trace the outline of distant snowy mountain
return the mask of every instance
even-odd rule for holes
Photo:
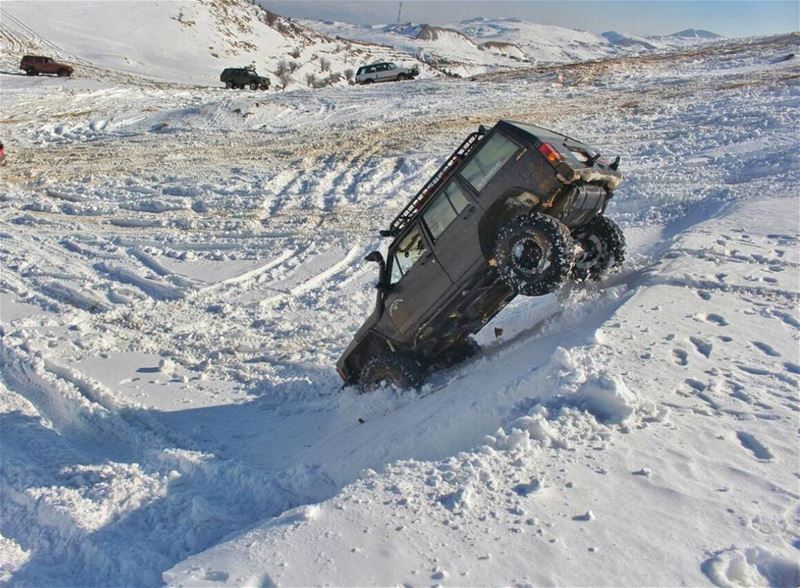
[[[626,35],[613,31],[608,31],[601,34],[607,41],[613,45],[620,47],[628,47],[626,48],[636,47],[648,50],[655,50],[658,48],[647,40],[645,38],[633,35]]]
[[[495,70],[517,67],[523,62],[528,61],[527,53],[513,42],[499,39],[473,39],[468,33],[454,26],[434,26],[426,24],[406,23],[395,25],[356,25],[342,22],[302,20],[303,26],[332,37],[348,39],[390,47],[411,57],[419,60],[448,75],[468,76]]]
[[[362,62],[409,57],[387,47],[336,39],[270,12],[246,0],[199,0],[166,2],[108,2],[96,1],[56,2],[48,4],[48,19],[41,19],[41,4],[28,2],[3,3],[0,25],[3,65],[15,69],[23,52],[40,52],[82,65],[84,75],[90,66],[161,80],[202,85],[218,85],[221,69],[232,66],[255,65],[259,72],[272,78],[273,87],[304,87],[329,83],[345,84],[346,70],[356,70]]]
[[[516,68],[525,63],[568,63],[652,51],[680,48],[688,44],[716,40],[718,36],[707,31],[686,30],[668,37],[647,37],[610,31],[602,34],[525,21],[518,18],[490,18],[480,17],[440,26],[409,23],[394,25],[356,25],[342,22],[302,20],[303,25],[330,36],[386,45],[415,57],[447,73],[465,76],[501,69]]]
[[[706,30],[690,28],[682,31],[677,32],[668,36],[685,39],[698,39],[709,40],[722,39],[723,37],[715,33]]]

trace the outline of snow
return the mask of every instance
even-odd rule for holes
[[[3,109],[0,133],[9,155],[0,170],[0,334],[0,581],[16,585],[553,585],[798,585],[797,465],[799,257],[798,65],[771,59],[798,50],[798,37],[790,36],[725,42],[685,51],[535,71],[516,70],[470,81],[432,77],[408,83],[255,93],[156,83],[140,73],[62,79],[1,74]],[[524,120],[568,132],[621,159],[624,180],[607,210],[628,235],[629,256],[621,271],[596,284],[572,284],[539,300],[517,299],[477,336],[483,351],[468,363],[433,375],[419,391],[382,389],[365,396],[342,386],[333,364],[374,303],[374,267],[360,259],[385,243],[377,235],[468,132],[502,118]],[[66,48],[76,28],[46,38]],[[155,58],[144,69],[172,73],[169,62]],[[22,19],[27,2],[2,5]]]
[[[717,40],[717,36],[706,31],[686,31],[669,36],[645,37],[634,35],[623,35],[614,32],[599,34],[551,25],[544,25],[515,18],[488,18],[482,17],[440,26],[410,23],[394,25],[358,25],[334,21],[302,20],[303,25],[330,36],[348,38],[390,47],[414,57],[449,75],[468,77],[491,71],[528,68],[533,64],[570,63],[640,53],[663,52]]]
[[[397,53],[386,48],[324,36],[268,12],[247,0],[172,0],[164,2],[105,1],[37,1],[8,2],[3,5],[0,41],[4,49],[0,63],[10,71],[18,70],[19,59],[23,53],[43,53],[76,65],[82,86],[89,79],[124,82],[133,79],[145,85],[223,87],[218,77],[224,68],[254,65],[260,74],[270,78],[274,88],[284,86],[278,71],[281,62],[294,64],[287,81],[287,88],[295,89],[308,86],[307,75],[313,75],[318,80],[327,79],[333,74],[339,74],[339,80],[330,80],[332,84],[346,85],[345,70],[356,70],[362,63],[399,57]],[[105,121],[99,121],[89,132],[103,128]],[[46,11],[48,18],[40,18]]]

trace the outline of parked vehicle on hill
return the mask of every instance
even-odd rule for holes
[[[411,80],[419,75],[419,70],[416,65],[410,68],[398,66],[394,63],[388,62],[381,62],[360,67],[357,71],[355,78],[356,83],[361,84],[368,84],[376,82]]]
[[[220,80],[224,83],[226,88],[231,89],[243,89],[249,87],[252,91],[257,89],[266,90],[270,87],[270,79],[257,74],[255,68],[250,66],[239,68],[228,68],[224,69],[220,76]]]
[[[517,295],[540,296],[557,290],[569,279],[597,279],[623,262],[626,244],[621,229],[603,213],[621,179],[618,156],[613,162],[604,161],[597,150],[571,137],[535,125],[501,120],[494,127],[471,133],[381,234],[392,238],[387,257],[374,250],[365,259],[379,263],[376,306],[338,361],[336,369],[345,382],[369,391],[384,382],[404,387],[418,386],[431,368],[452,365],[474,353],[476,346],[471,338]]]
[[[19,68],[25,71],[28,76],[36,76],[42,74],[55,74],[61,77],[70,77],[74,72],[74,68],[70,65],[56,61],[49,57],[32,55],[25,55],[21,60]]]

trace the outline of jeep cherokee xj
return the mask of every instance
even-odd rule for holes
[[[70,77],[74,72],[74,68],[67,64],[58,62],[49,57],[44,56],[26,55],[22,57],[19,68],[25,71],[28,76],[36,76],[40,74],[55,74],[60,77]]]
[[[517,295],[540,296],[556,290],[568,279],[596,279],[624,261],[625,243],[621,229],[603,213],[621,179],[618,156],[612,163],[601,159],[598,151],[579,140],[535,125],[502,120],[489,130],[482,126],[460,145],[380,235],[393,238],[386,258],[375,250],[364,259],[379,263],[376,306],[336,364],[338,372],[346,384],[356,384],[367,392],[384,382],[403,387],[417,387],[431,368],[452,365],[474,353],[476,346],[470,335],[476,333]]]

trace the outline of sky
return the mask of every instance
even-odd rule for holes
[[[689,28],[710,30],[727,37],[757,36],[800,30],[800,0],[639,0],[617,1],[595,0],[469,0],[403,0],[401,22],[443,24],[474,17],[516,17],[544,24],[550,24],[597,32],[612,30],[638,34],[668,34]],[[395,0],[258,0],[263,6],[285,16],[326,20],[337,20],[359,24],[380,24],[396,22],[399,2]]]

